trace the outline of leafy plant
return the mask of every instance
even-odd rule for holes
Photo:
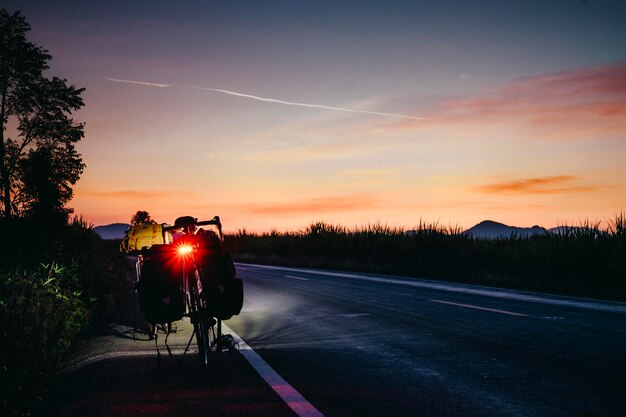
[[[87,323],[88,312],[80,298],[80,292],[63,288],[62,283],[74,279],[76,272],[73,268],[64,268],[57,264],[52,264],[41,267],[38,271],[29,273],[18,271],[0,276],[0,298],[4,301],[0,307],[0,334],[2,350],[1,355],[0,382],[4,388],[2,398],[3,406],[16,413],[27,408],[47,382],[47,378],[59,363],[62,357],[81,330]]]

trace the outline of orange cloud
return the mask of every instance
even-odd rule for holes
[[[320,213],[349,211],[374,208],[379,205],[376,199],[367,195],[349,195],[347,196],[325,197],[309,199],[301,201],[292,202],[281,204],[255,204],[248,206],[247,211],[253,214],[260,215],[291,215],[314,214]]]
[[[398,122],[388,126],[391,130],[413,130],[435,125],[445,127],[463,124],[519,123],[541,129],[557,128],[563,137],[568,134],[577,134],[626,132],[626,61],[613,64],[583,68],[541,76],[521,78],[512,81],[480,96],[447,100],[436,105],[430,114],[424,114],[430,119],[427,124],[409,120]]]
[[[510,194],[551,194],[591,192],[598,188],[594,186],[584,186],[571,184],[579,178],[571,175],[561,175],[559,176],[551,176],[535,178],[523,179],[499,183],[483,185],[477,188],[483,192],[493,194],[507,193]]]

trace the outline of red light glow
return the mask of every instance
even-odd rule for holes
[[[192,246],[188,245],[182,245],[177,248],[178,254],[182,256],[187,255],[191,253],[193,249]]]

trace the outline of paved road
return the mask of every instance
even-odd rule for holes
[[[214,363],[208,371],[198,370],[196,357],[180,357],[190,331],[188,323],[178,322],[179,330],[172,340],[175,356],[156,361],[152,342],[133,340],[130,303],[112,326],[79,349],[55,384],[42,415],[81,416],[194,415],[294,415],[278,394],[288,399],[295,388],[308,402],[302,415],[316,409],[329,416],[626,416],[626,304],[610,303],[399,278],[237,264],[238,274],[245,282],[246,300],[242,314],[226,323],[253,351],[242,348],[240,353],[213,357]],[[274,389],[264,382],[248,361],[255,352],[260,355],[261,371]]]
[[[238,270],[246,284],[246,304],[241,315],[228,324],[239,335],[310,402],[327,416],[370,415],[420,416],[626,416],[626,304],[597,302],[563,297],[547,297],[536,294],[489,290],[484,288],[368,275],[317,272],[309,270],[265,267],[240,264]]]

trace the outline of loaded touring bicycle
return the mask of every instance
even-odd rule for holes
[[[170,323],[188,317],[193,326],[193,332],[185,349],[186,355],[195,336],[201,362],[206,366],[211,350],[220,351],[234,349],[233,336],[222,334],[222,321],[240,313],[243,302],[243,282],[235,277],[236,273],[232,260],[223,247],[223,237],[220,219],[216,216],[211,220],[201,221],[189,216],[177,218],[173,226],[162,224],[147,224],[130,227],[120,249],[125,253],[138,255],[136,266],[137,279],[136,288],[140,308],[147,322],[155,326],[162,323]],[[172,351],[166,343],[172,326],[166,326],[167,332],[165,344],[170,355]],[[155,336],[159,356],[158,344]]]

